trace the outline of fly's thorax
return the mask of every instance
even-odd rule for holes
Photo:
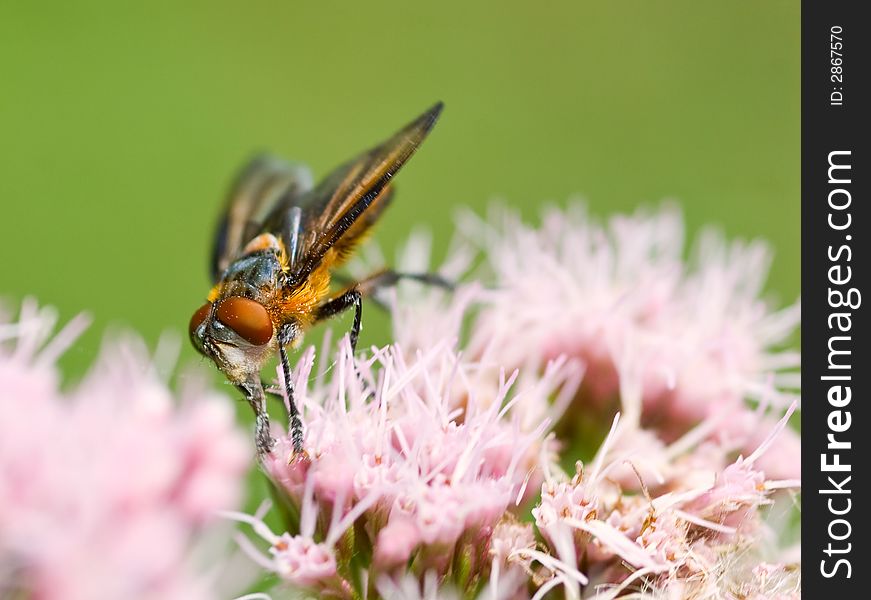
[[[331,280],[329,269],[322,267],[315,270],[302,280],[288,282],[283,288],[277,302],[281,307],[281,311],[287,320],[294,319],[302,331],[315,321],[318,308],[329,296]]]
[[[244,296],[268,304],[276,295],[283,285],[285,277],[282,263],[276,250],[266,249],[243,256],[231,264],[225,272],[218,286],[220,296]]]

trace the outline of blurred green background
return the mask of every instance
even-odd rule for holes
[[[323,2],[263,1],[42,3],[0,0],[0,258],[0,295],[16,301],[27,294],[57,306],[65,318],[87,309],[97,322],[63,365],[76,375],[91,360],[103,331],[110,326],[135,328],[151,342],[166,328],[182,332],[209,288],[206,266],[212,232],[229,178],[253,150],[266,149],[310,163],[317,176],[389,134],[439,98],[447,107],[431,138],[398,179],[399,195],[377,233],[389,254],[414,224],[429,223],[441,249],[450,238],[452,213],[461,204],[480,210],[499,197],[533,218],[541,205],[581,195],[599,215],[673,198],[683,206],[692,232],[705,223],[719,224],[731,235],[768,237],[777,251],[769,291],[782,302],[796,298],[799,288],[799,2],[624,1],[620,2]],[[386,321],[376,317],[362,342],[383,340]]]

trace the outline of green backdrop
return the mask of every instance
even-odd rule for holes
[[[65,361],[70,374],[88,364],[106,326],[133,327],[151,342],[166,328],[182,331],[207,290],[206,262],[211,234],[229,177],[252,150],[267,149],[308,162],[319,175],[381,138],[440,98],[447,107],[430,140],[399,178],[397,201],[381,225],[378,237],[389,250],[417,223],[430,223],[441,248],[449,238],[452,212],[461,203],[480,210],[499,197],[533,217],[542,203],[583,196],[598,215],[670,198],[681,202],[693,231],[702,223],[720,224],[730,235],[768,237],[777,251],[769,291],[782,301],[791,301],[799,290],[799,2],[624,1],[620,2],[331,2],[210,0],[206,2],[35,2],[0,0],[0,295],[15,301],[28,294],[59,307],[64,318],[87,309],[97,324]],[[377,316],[367,328],[363,341],[383,340],[385,320]]]

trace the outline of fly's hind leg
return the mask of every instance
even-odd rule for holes
[[[385,311],[389,309],[386,303],[377,296],[377,291],[381,289],[394,286],[402,280],[412,280],[423,284],[442,288],[449,291],[455,289],[455,283],[436,273],[428,272],[413,273],[407,272],[402,272],[386,269],[375,273],[358,282],[353,286],[360,292],[362,296],[368,298]],[[333,277],[342,283],[350,284],[351,280],[345,276],[337,274]]]
[[[357,286],[363,295],[368,297],[373,295],[379,289],[394,286],[402,280],[412,280],[424,284],[449,290],[455,289],[454,283],[449,281],[437,273],[427,272],[417,273],[399,272],[388,269],[374,273],[360,282]]]
[[[352,352],[356,352],[357,343],[362,326],[362,299],[363,295],[356,285],[355,286],[340,293],[319,306],[314,317],[317,322],[330,318],[347,310],[353,307],[355,310],[354,322],[350,333],[350,340]]]
[[[336,296],[328,300],[317,309],[316,316],[316,321],[324,320],[341,313],[353,306],[355,313],[352,328],[349,335],[352,355],[356,355],[356,348],[360,332],[362,328],[362,292],[354,286],[340,293]],[[358,367],[355,360],[353,364],[358,377],[362,380],[363,376]]]
[[[386,308],[374,295],[378,289],[394,285],[403,279],[410,279],[447,289],[452,289],[455,285],[439,275],[432,273],[402,273],[391,270],[385,270],[376,273],[358,282],[322,304],[318,308],[315,315],[315,321],[319,322],[341,313],[353,307],[355,311],[354,321],[350,334],[351,349],[355,353],[360,331],[362,327],[362,300],[364,296],[370,297],[377,303]]]
[[[364,296],[370,297],[383,307],[388,308],[372,296],[378,289],[394,285],[402,279],[413,279],[426,284],[438,286],[447,289],[453,289],[454,285],[439,275],[430,273],[400,273],[390,270],[385,270],[376,273],[360,281],[329,299],[319,306],[315,314],[315,321],[319,322],[339,314],[353,307],[355,311],[354,320],[350,334],[350,341],[352,353],[356,353],[357,344],[362,325],[362,300]]]

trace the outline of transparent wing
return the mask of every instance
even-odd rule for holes
[[[258,233],[263,230],[263,223],[271,214],[284,212],[295,204],[303,194],[311,190],[312,178],[308,169],[301,165],[291,163],[269,155],[259,155],[250,161],[239,173],[234,182],[216,233],[212,252],[211,271],[213,281],[217,281],[228,265],[237,258],[243,247]]]
[[[442,104],[438,103],[407,125],[386,141],[336,169],[313,189],[285,204],[277,204],[264,221],[262,230],[277,233],[287,230],[288,216],[292,208],[298,207],[301,213],[298,242],[295,254],[290,256],[291,280],[298,281],[304,279],[318,266],[331,249],[337,250],[338,255],[345,254],[377,219],[389,201],[388,183],[412,155],[434,125],[442,109]]]

